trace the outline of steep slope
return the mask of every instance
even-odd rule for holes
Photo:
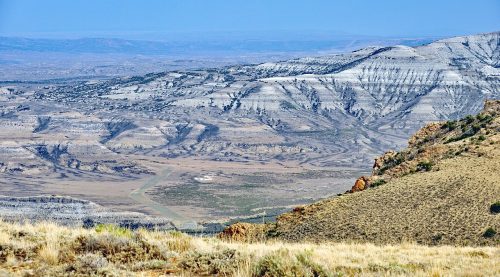
[[[268,234],[283,239],[295,241],[305,240],[320,241],[328,240],[359,241],[381,243],[396,243],[408,240],[426,244],[484,245],[499,245],[500,241],[497,233],[500,229],[500,217],[497,206],[500,199],[500,108],[500,101],[487,101],[483,111],[476,116],[469,116],[462,120],[429,124],[410,139],[408,148],[400,152],[389,152],[376,160],[372,176],[359,178],[352,190],[355,193],[348,193],[310,205],[296,208],[291,212],[278,217],[276,225],[271,227]],[[228,229],[225,234],[231,235]]]

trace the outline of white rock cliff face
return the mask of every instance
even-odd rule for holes
[[[170,72],[98,82],[81,83],[57,86],[53,89],[36,91],[18,96],[21,103],[34,106],[29,112],[5,105],[0,125],[9,128],[19,130],[17,126],[38,134],[40,144],[50,142],[48,135],[58,133],[58,144],[71,139],[73,143],[63,154],[80,161],[93,170],[100,170],[98,164],[90,166],[89,161],[110,152],[118,154],[107,170],[129,168],[133,171],[143,172],[132,164],[123,165],[120,155],[124,153],[136,153],[168,157],[187,156],[202,156],[210,159],[235,161],[256,160],[264,161],[289,160],[321,166],[355,166],[365,164],[386,149],[402,147],[408,136],[427,122],[457,118],[480,111],[485,99],[500,99],[500,32],[441,40],[419,47],[398,46],[365,48],[351,53],[321,57],[296,59],[282,62],[214,69]],[[47,159],[26,144],[32,144],[16,138],[15,143],[7,144],[8,134],[0,147],[0,157],[9,157],[16,145],[24,149],[21,157]],[[83,152],[73,144],[102,145],[103,149]],[[0,160],[3,170],[8,171],[6,161]],[[58,157],[55,162],[60,166],[65,166]],[[60,112],[79,111],[76,115]],[[45,117],[52,119],[48,122],[39,121]],[[33,108],[44,105],[52,109]],[[65,103],[56,107],[51,103]]]

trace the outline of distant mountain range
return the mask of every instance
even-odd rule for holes
[[[49,39],[13,37],[0,37],[0,52],[20,51],[49,52],[72,54],[80,53],[111,54],[171,55],[191,54],[196,56],[208,53],[212,54],[219,53],[225,54],[234,53],[278,52],[282,53],[293,52],[313,53],[320,51],[343,51],[369,45],[392,45],[396,44],[407,45],[418,45],[430,42],[433,38],[388,38],[349,36],[330,37],[325,38],[307,37],[292,37],[284,39],[275,39],[268,37],[254,39],[241,37],[231,38],[198,38],[174,39],[162,41],[134,40],[111,38]]]
[[[67,132],[67,136],[77,140],[87,128],[92,128],[92,140],[86,135],[85,144],[91,143],[96,150],[96,160],[108,156],[103,151],[109,151],[119,159],[125,153],[169,157],[196,156],[225,161],[293,161],[318,166],[359,166],[367,163],[387,149],[403,147],[408,136],[427,122],[459,118],[479,111],[485,99],[500,99],[500,41],[499,32],[440,40],[420,47],[397,46],[365,48],[351,53],[254,65],[235,66],[203,70],[175,71],[96,82],[82,82],[37,89],[27,94],[20,93],[19,103],[11,99],[9,105],[29,105],[31,110],[3,106],[2,128],[15,127],[17,133],[23,125],[27,133],[36,132],[41,142],[27,141],[29,145],[42,143],[44,147],[27,147],[33,151],[39,151],[40,162],[47,158],[52,164],[54,158],[47,154],[48,149],[67,156],[84,169],[76,143],[71,138],[66,142],[58,140],[56,145],[50,144],[51,133]],[[65,116],[64,111],[77,111],[84,114]],[[144,172],[127,162],[131,172]],[[27,146],[17,139],[17,144],[25,150]],[[91,113],[92,125],[87,121]],[[87,168],[96,170],[95,164]],[[65,162],[59,166],[71,166]]]
[[[111,38],[49,39],[9,37],[0,37],[0,81],[33,81],[59,79],[84,79],[107,78],[121,76],[141,75],[152,72],[171,70],[217,67],[239,64],[259,63],[329,53],[347,52],[369,45],[378,45],[383,46],[399,44],[410,45],[419,45],[429,42],[433,38],[385,38],[339,35],[332,34],[319,36],[311,34],[271,36],[252,36],[243,34],[209,35],[175,35],[164,37],[159,36],[159,40],[154,41]]]

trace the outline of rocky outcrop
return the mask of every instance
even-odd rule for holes
[[[242,242],[256,242],[265,240],[267,237],[266,230],[269,229],[269,225],[259,224],[255,224],[239,222],[231,225],[225,228],[222,232],[217,235],[220,239],[231,241]]]
[[[466,152],[473,153],[480,153],[477,149],[481,143],[486,140],[490,140],[491,144],[497,143],[492,135],[499,131],[499,124],[498,116],[500,113],[500,100],[486,100],[483,111],[475,116],[468,116],[463,119],[457,121],[439,122],[429,123],[418,131],[409,139],[407,148],[399,152],[393,151],[388,151],[383,155],[375,159],[371,177],[363,176],[357,179],[349,192],[357,192],[365,190],[377,182],[386,181],[396,177],[419,172],[424,172],[432,170],[433,166],[441,160],[451,158]],[[481,153],[483,155],[488,153]]]
[[[350,192],[355,192],[362,191],[368,188],[370,183],[369,180],[369,178],[365,176],[361,176],[363,177],[358,178],[355,182],[354,186],[351,188]]]
[[[375,158],[375,160],[372,171],[374,175],[379,172],[383,169],[385,165],[391,162],[396,158],[397,154],[398,153],[392,150],[387,152],[383,155],[381,157]]]

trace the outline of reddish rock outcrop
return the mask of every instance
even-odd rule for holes
[[[397,154],[397,152],[390,150],[392,151],[385,152],[383,156],[376,158],[374,163],[373,168],[372,174],[374,174],[382,168],[387,163],[395,158]]]
[[[362,176],[356,180],[354,185],[351,189],[350,192],[357,192],[362,191],[366,189],[370,186],[371,182],[371,178],[370,177]]]
[[[434,123],[429,123],[419,130],[409,139],[408,143],[408,147],[410,148],[420,144],[428,140],[440,130],[444,123],[440,122],[432,122]]]
[[[218,238],[230,241],[251,242],[256,241],[260,241],[264,239],[266,235],[266,231],[269,226],[262,224],[255,224],[239,222],[226,227],[221,233],[218,234]]]

